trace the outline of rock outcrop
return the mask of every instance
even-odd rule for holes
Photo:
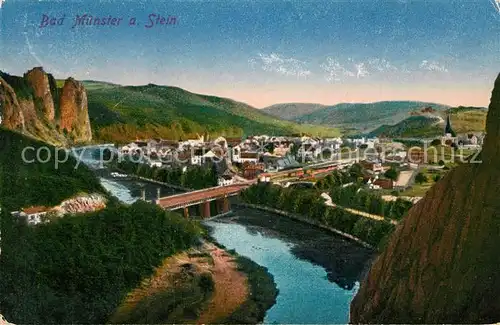
[[[100,194],[95,193],[93,194],[85,195],[81,195],[64,201],[59,205],[53,208],[51,211],[59,215],[91,212],[100,210],[106,207],[107,200],[104,196]]]
[[[10,129],[23,131],[25,128],[24,119],[24,115],[20,106],[15,92],[11,86],[0,76],[0,124]]]
[[[36,67],[24,74],[24,77],[29,83],[33,90],[33,98],[35,102],[40,108],[41,112],[45,118],[49,121],[53,121],[55,116],[54,100],[53,99],[51,89],[49,82],[49,75],[40,67]]]
[[[91,130],[87,107],[87,95],[84,86],[79,82],[69,77],[65,82],[61,91],[60,102],[60,120],[59,124],[61,129],[66,130],[69,134],[73,133],[75,138],[82,141],[91,140]]]
[[[500,74],[495,83],[488,112],[486,138],[481,155],[482,163],[469,162],[458,166],[430,189],[426,196],[415,205],[395,231],[383,253],[377,258],[351,305],[350,318],[351,323],[494,323],[500,321],[500,255],[497,250],[500,244]]]
[[[58,89],[56,81],[52,75],[48,74],[40,67],[36,67],[26,73],[23,77],[13,76],[0,72],[0,125],[12,129],[17,130],[55,145],[61,145],[65,146],[77,143],[86,143],[91,141],[92,137],[87,105],[87,96],[84,85],[70,77],[66,80],[62,89]]]

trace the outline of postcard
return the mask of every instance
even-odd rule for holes
[[[0,324],[275,324],[496,323],[500,321],[498,254],[500,231],[500,0],[320,0],[310,1],[288,0],[0,0]]]

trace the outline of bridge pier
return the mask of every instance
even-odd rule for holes
[[[145,189],[143,189],[145,188],[141,189],[141,198],[144,202],[146,200]]]
[[[189,218],[189,211],[188,207],[184,207],[183,212],[183,214],[185,218]]]
[[[225,196],[223,199],[223,208],[222,212],[225,213],[229,212],[230,210],[230,202],[228,196]]]
[[[200,204],[201,212],[201,217],[204,218],[209,218],[211,213],[210,208],[210,201],[206,201]]]

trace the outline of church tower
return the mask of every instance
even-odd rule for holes
[[[445,130],[444,131],[445,135],[449,134],[453,137],[456,137],[456,133],[454,131],[451,126],[451,123],[449,114],[448,114],[446,122]]]

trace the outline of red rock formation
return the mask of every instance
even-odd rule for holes
[[[91,131],[87,108],[87,95],[84,86],[79,82],[69,77],[65,82],[61,92],[60,101],[60,118],[59,125],[61,130],[65,130],[70,133],[73,132],[77,139],[84,139],[88,142],[91,138]]]
[[[54,103],[50,87],[48,75],[45,72],[42,67],[36,67],[24,74],[24,77],[32,87],[35,101],[39,101],[39,105],[44,117],[49,121],[53,121],[55,116]]]
[[[25,126],[24,121],[24,116],[16,95],[13,89],[5,80],[0,77],[0,124],[10,129],[15,129],[24,130]]]
[[[0,124],[10,129],[19,130],[26,134],[56,145],[67,145],[73,143],[89,142],[91,138],[91,131],[88,113],[86,91],[81,83],[70,78],[65,83],[60,95],[53,77],[45,73],[42,68],[38,67],[26,72],[22,78],[1,73],[0,78]],[[53,103],[59,104],[59,107]]]
[[[494,323],[500,321],[500,255],[498,251],[500,244],[500,76],[498,76],[491,99],[487,122],[487,134],[482,154],[482,163],[465,163],[456,168],[440,181],[410,210],[408,215],[395,231],[385,250],[376,260],[351,305],[351,323]]]

